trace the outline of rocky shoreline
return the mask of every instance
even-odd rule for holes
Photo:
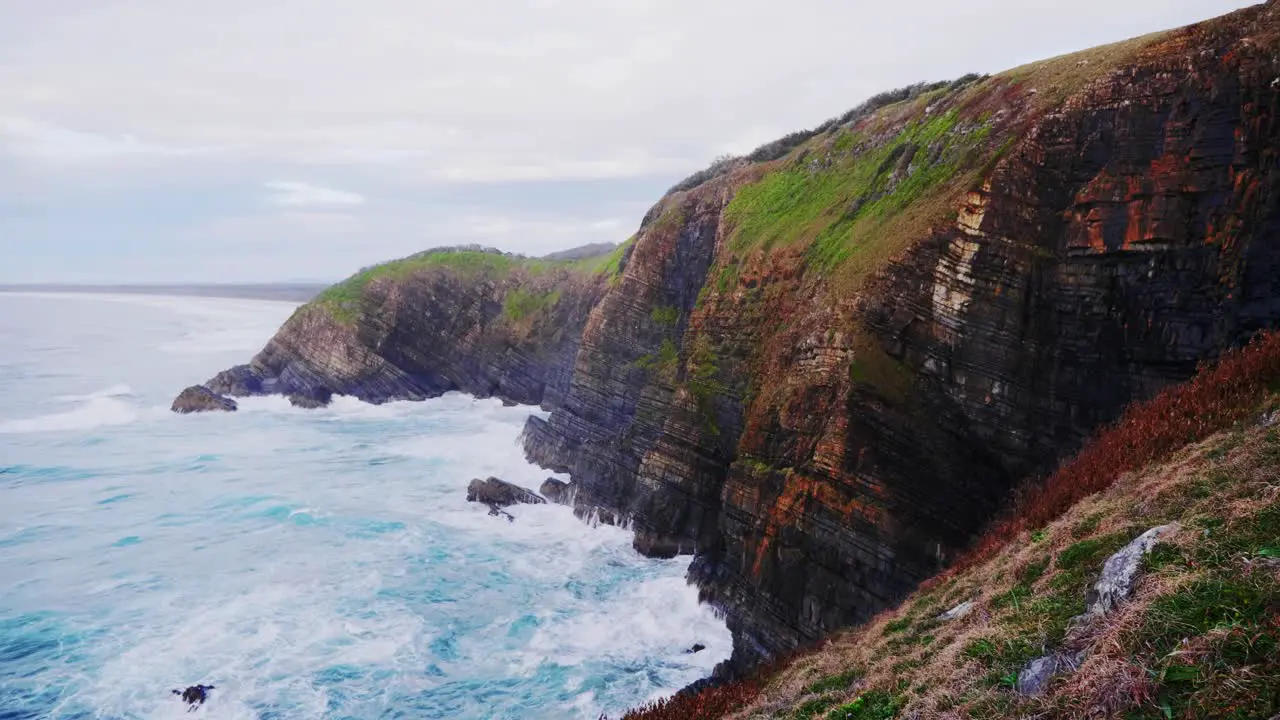
[[[1280,320],[1280,84],[1280,36],[1270,3],[1226,18],[864,108],[755,160],[747,158],[663,198],[610,262],[534,260],[474,251],[428,253],[364,272],[300,309],[250,363],[218,374],[204,388],[224,397],[277,393],[314,405],[340,393],[371,402],[424,399],[453,391],[543,407],[549,419],[530,418],[523,440],[529,460],[573,479],[560,493],[580,514],[631,525],[637,550],[651,556],[693,555],[690,578],[727,618],[735,637],[734,657],[718,674],[725,678],[875,615],[946,564],[998,511],[1016,483],[1046,471],[1134,400],[1145,398]]]

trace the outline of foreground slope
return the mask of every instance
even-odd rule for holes
[[[1272,335],[1187,384],[1171,389],[1150,403],[1136,407],[1020,504],[1019,531],[1000,524],[992,533],[993,544],[966,567],[934,580],[897,607],[859,628],[837,633],[821,646],[794,658],[774,674],[684,697],[629,715],[627,720],[711,720],[721,717],[856,720],[904,718],[1271,718],[1280,713],[1280,403],[1280,335]],[[1129,590],[1101,603],[1100,576],[1109,557],[1153,529],[1161,529],[1137,563],[1138,573]],[[1036,660],[1043,657],[1071,659],[1037,691],[1028,683]]]
[[[1191,376],[1198,364],[1280,322],[1280,82],[1280,14],[1271,3],[1208,22],[1013,70],[882,96],[810,132],[795,134],[677,185],[647,216],[635,238],[606,261],[534,261],[474,253],[433,253],[359,275],[299,311],[251,364],[214,378],[213,389],[228,393],[353,394],[371,401],[425,397],[452,389],[545,405],[551,417],[530,422],[525,441],[531,459],[572,475],[578,512],[632,523],[638,550],[655,555],[696,554],[691,577],[726,614],[735,636],[734,672],[873,616],[942,568],[989,522],[1017,481],[1048,469],[1131,402]]]

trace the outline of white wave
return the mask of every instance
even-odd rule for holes
[[[424,437],[391,443],[381,448],[382,452],[424,460],[462,470],[468,477],[496,477],[536,490],[548,476],[567,481],[568,476],[561,476],[533,465],[526,460],[519,437],[530,415],[545,415],[538,408],[529,406],[505,407],[500,401],[492,399],[479,400],[460,394],[450,394],[427,403],[431,416],[440,419],[440,427]]]
[[[662,661],[668,689],[655,692],[647,699],[652,700],[671,695],[675,689],[708,675],[716,664],[728,658],[732,651],[732,636],[726,625],[711,608],[698,602],[698,591],[679,577],[666,576],[648,580],[620,595],[601,602],[578,602],[574,613],[547,613],[549,621],[540,626],[523,650],[522,667],[527,671],[546,661],[571,667],[591,659],[608,658],[615,662],[640,663],[656,658]],[[697,653],[687,652],[695,642],[707,648]]]
[[[263,706],[289,707],[289,717],[326,717],[329,693],[314,682],[315,673],[336,664],[397,666],[403,654],[423,639],[422,622],[411,613],[381,608],[376,618],[360,621],[344,617],[335,605],[333,593],[340,587],[332,583],[275,582],[262,583],[233,597],[158,598],[146,627],[136,627],[130,643],[93,676],[84,678],[86,685],[75,699],[92,707],[103,717],[184,717],[187,708],[168,692],[197,682],[215,684],[208,703],[200,711],[201,716],[223,720],[259,719]]]
[[[80,428],[132,417],[138,424],[90,448],[51,438],[50,452],[78,466],[137,457],[132,469],[74,487],[69,483],[23,484],[11,503],[34,522],[66,526],[0,560],[0,570],[17,576],[18,559],[65,558],[20,587],[0,588],[0,604],[40,608],[71,598],[95,609],[73,621],[102,633],[79,649],[89,660],[50,663],[39,669],[38,683],[67,693],[50,718],[89,712],[101,717],[191,718],[168,690],[203,681],[218,686],[197,717],[232,720],[259,718],[267,707],[289,717],[379,717],[396,701],[438,692],[445,708],[450,687],[467,682],[492,695],[493,709],[471,703],[435,717],[597,718],[704,677],[732,648],[727,629],[683,581],[687,558],[660,562],[637,555],[626,528],[584,525],[566,507],[549,505],[511,507],[514,523],[488,516],[486,507],[464,501],[469,479],[493,475],[536,490],[549,473],[526,462],[517,439],[528,417],[541,411],[453,394],[425,402],[373,406],[340,396],[328,409],[301,411],[280,396],[238,399],[240,412],[180,421],[164,407],[151,408],[119,385],[74,399],[72,411],[0,425],[1,432]],[[98,499],[131,493],[131,502],[99,504]],[[619,679],[621,689],[593,682],[603,674]],[[139,536],[139,544],[112,545],[124,536]],[[693,655],[683,652],[695,642],[709,649]],[[1,439],[13,446],[45,438]]]
[[[364,402],[352,396],[336,395],[331,400],[330,404],[317,413],[327,420],[337,421],[356,420],[379,420],[396,418],[405,416],[421,408],[421,404],[408,401],[391,402],[377,405]]]
[[[126,383],[117,383],[107,388],[92,393],[80,395],[61,395],[54,398],[56,401],[65,402],[81,402],[104,398],[133,397],[135,393],[132,387]]]
[[[271,395],[269,396],[262,396],[234,398],[237,404],[240,413],[300,414],[308,411],[294,407],[285,396]]]
[[[86,430],[104,427],[126,425],[139,419],[139,410],[130,403],[115,396],[103,396],[85,400],[81,406],[69,411],[45,415],[27,419],[10,420],[0,423],[0,434],[13,434]]]
[[[157,297],[144,299],[148,305],[163,307],[176,312],[181,316],[186,327],[182,337],[163,344],[159,349],[166,353],[191,355],[220,354],[238,352],[253,353],[263,346],[296,308],[296,304],[271,301],[255,301],[197,298],[177,298]]]

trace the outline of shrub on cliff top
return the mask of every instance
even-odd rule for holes
[[[781,138],[763,144],[743,157],[725,154],[719,156],[706,168],[694,173],[671,187],[666,194],[690,190],[747,163],[761,163],[778,159],[816,136],[864,118],[885,107],[902,102],[913,100],[922,95],[941,90],[953,92],[985,79],[987,75],[969,73],[955,80],[929,83],[922,82],[877,94],[854,108],[837,117],[831,118],[813,129],[793,132]]]

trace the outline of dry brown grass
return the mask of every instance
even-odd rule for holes
[[[804,656],[763,685],[754,701],[724,717],[738,719],[789,718],[807,701],[828,695],[807,691],[816,683],[854,668],[860,671],[859,681],[828,696],[843,703],[872,688],[893,692],[905,704],[899,718],[1004,717],[1106,718],[1154,706],[1160,689],[1151,663],[1159,659],[1141,654],[1152,604],[1167,599],[1222,568],[1173,564],[1152,571],[1143,578],[1134,596],[1101,623],[1071,629],[1058,645],[1042,640],[1049,647],[1088,648],[1089,652],[1078,671],[1059,680],[1044,698],[1021,698],[993,679],[991,670],[974,654],[981,641],[996,644],[1020,638],[1041,638],[1044,628],[1062,620],[1051,615],[1030,618],[1007,601],[1029,571],[1046,564],[1043,574],[1024,588],[1024,605],[1053,599],[1058,583],[1072,571],[1063,562],[1076,549],[1108,539],[1121,543],[1149,527],[1174,521],[1184,523],[1183,531],[1167,539],[1168,545],[1191,556],[1204,541],[1194,523],[1209,516],[1230,526],[1274,505],[1280,495],[1280,433],[1258,426],[1241,426],[1180,450],[1167,463],[1124,475],[1108,489],[1085,498],[1035,534],[1025,531],[983,561],[910,599],[859,628],[836,635],[823,650]],[[1231,688],[1258,682],[1259,668],[1227,667],[1216,674],[1209,701],[1232,707]],[[1209,632],[1184,649],[1189,660],[1214,652],[1231,628]],[[932,618],[968,597],[978,600],[974,611],[963,619],[941,624]],[[1279,574],[1275,563],[1235,558],[1236,570]],[[1090,568],[1089,583],[1097,572]]]

